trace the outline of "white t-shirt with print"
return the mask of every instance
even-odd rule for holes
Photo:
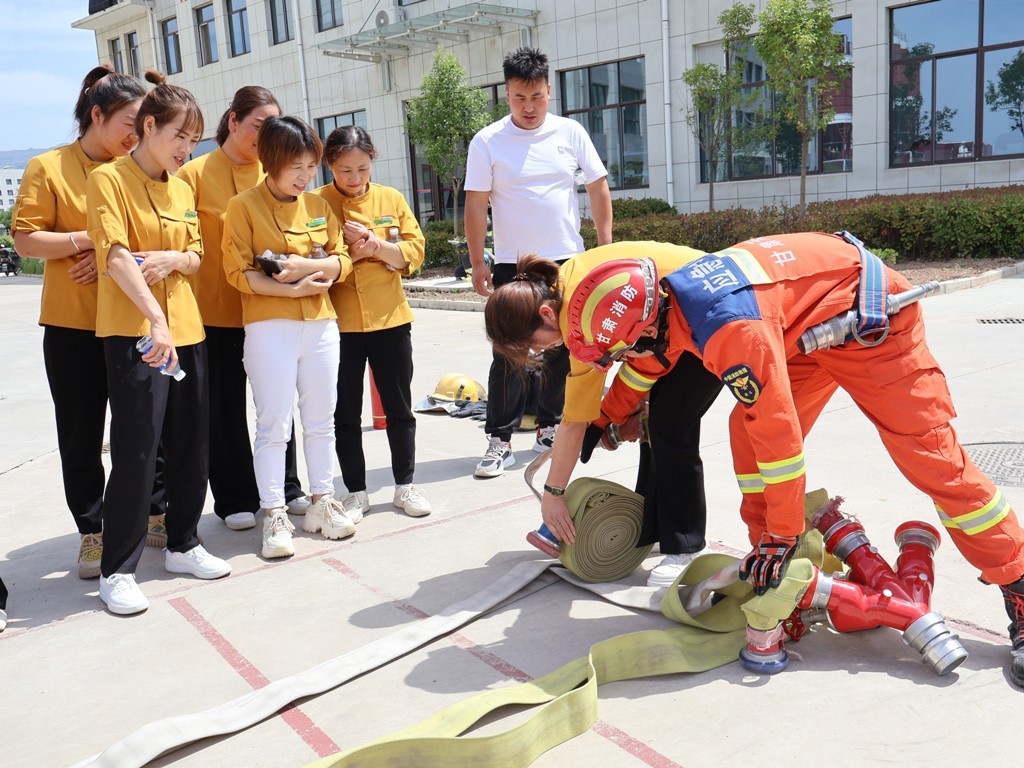
[[[584,251],[583,241],[579,233],[580,217],[577,185],[591,183],[607,175],[607,171],[585,129],[577,121],[547,113],[543,125],[530,131],[517,127],[509,115],[479,131],[472,140],[469,148],[465,186],[466,191],[489,191],[493,222],[495,260],[499,263],[514,263],[521,254],[531,253],[557,260],[568,258]]]

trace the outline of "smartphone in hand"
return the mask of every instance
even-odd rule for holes
[[[279,274],[282,270],[281,266],[279,262],[285,260],[286,256],[275,254],[267,250],[262,254],[255,256],[256,263],[268,277],[272,277],[276,274]]]

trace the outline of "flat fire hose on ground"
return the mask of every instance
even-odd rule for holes
[[[685,626],[628,634],[595,644],[590,654],[530,683],[489,691],[447,709],[432,718],[374,742],[316,761],[310,767],[405,766],[448,768],[486,765],[527,766],[545,751],[589,729],[596,718],[598,686],[606,682],[689,671],[704,671],[735,660],[744,643],[746,623],[772,625],[790,614],[810,582],[813,569],[809,560],[792,560],[782,586],[756,598],[747,584],[736,580],[722,586],[722,574],[738,569],[737,559],[717,554],[697,558],[661,598],[662,613]],[[74,768],[133,768],[201,739],[231,734],[261,722],[295,701],[324,693],[448,634],[517,597],[521,590],[535,588],[552,561],[530,559],[518,563],[487,588],[446,608],[435,615],[319,665],[202,712],[171,717],[146,724],[101,753],[75,764]],[[636,587],[618,589],[611,583],[594,584],[594,576],[605,576],[628,565],[636,555],[627,550],[625,563],[596,572],[581,580],[556,568],[552,571],[571,582],[628,607],[651,609],[657,589]],[[484,737],[459,737],[490,712],[511,703],[540,705],[533,718],[508,732]],[[568,501],[618,498],[606,481],[579,480],[584,488],[566,492]],[[618,524],[580,528],[577,540],[608,529],[624,549],[631,550],[637,538],[627,539]],[[711,583],[725,598],[712,606],[706,598]],[[589,483],[597,482],[597,497],[585,490]],[[619,492],[629,498],[633,493],[621,487]],[[594,505],[586,514],[600,514]]]

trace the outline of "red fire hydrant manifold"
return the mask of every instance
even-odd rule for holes
[[[872,546],[861,524],[838,511],[843,499],[837,497],[819,509],[809,524],[822,534],[826,551],[845,563],[850,568],[847,574],[827,574],[816,568],[815,576],[790,617],[773,630],[762,631],[747,627],[747,647],[740,652],[740,660],[747,669],[761,673],[773,673],[783,670],[789,662],[784,648],[783,633],[797,642],[811,623],[826,623],[839,632],[850,632],[884,626],[901,630],[905,643],[922,654],[923,660],[940,675],[948,674],[966,660],[968,654],[955,634],[946,627],[943,617],[930,609],[930,599],[934,581],[933,554],[939,546],[939,533],[932,525],[919,521],[905,522],[896,529],[895,540],[900,550],[895,571]]]

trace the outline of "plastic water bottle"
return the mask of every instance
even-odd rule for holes
[[[180,381],[187,375],[176,361],[173,368],[167,368],[169,361],[158,369],[161,374],[173,377],[175,381]],[[151,336],[143,336],[138,341],[136,345],[137,350],[143,355],[149,353],[153,346]]]

